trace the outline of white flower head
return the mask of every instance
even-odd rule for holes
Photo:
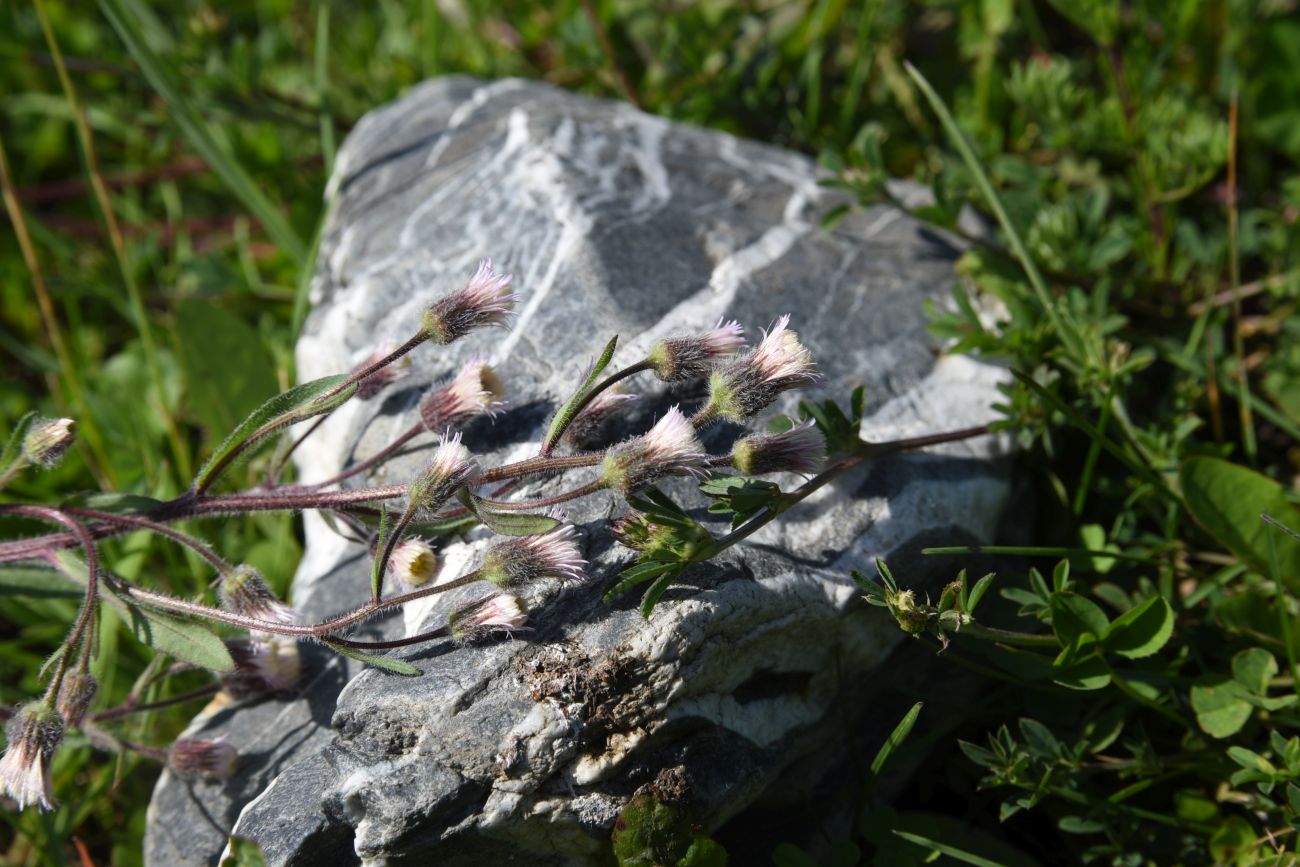
[[[33,702],[19,709],[8,725],[6,751],[0,761],[0,792],[16,801],[21,810],[37,804],[44,810],[51,810],[57,805],[51,794],[50,769],[51,761],[63,738],[64,724],[62,718],[55,710],[38,702]]]
[[[708,457],[698,439],[690,421],[674,405],[647,433],[609,448],[602,464],[602,473],[606,482],[627,494],[668,475],[689,475],[697,478],[703,476]]]
[[[783,315],[776,320],[759,345],[712,375],[710,379],[710,407],[721,417],[738,422],[743,422],[769,406],[781,392],[815,383],[819,377],[810,352],[801,343],[796,333],[787,329],[789,315]]]
[[[740,473],[756,475],[778,472],[813,473],[819,470],[825,458],[825,440],[811,419],[780,433],[748,436],[741,439],[733,446],[732,456],[735,467]]]
[[[62,418],[54,419],[42,418],[34,421],[22,441],[22,448],[25,456],[31,463],[48,468],[56,466],[75,441],[77,423],[72,418]]]
[[[443,435],[427,469],[408,487],[408,498],[422,508],[433,510],[438,508],[455,494],[458,489],[473,482],[481,473],[479,465],[470,452],[461,443],[461,434],[448,432]]]
[[[424,313],[423,324],[432,341],[439,344],[449,344],[475,329],[481,327],[505,324],[519,297],[510,291],[510,275],[497,272],[490,260],[484,259],[474,274],[464,286],[431,305]]]
[[[419,409],[425,429],[433,431],[480,414],[494,415],[506,407],[504,384],[491,366],[481,356],[469,360],[450,381],[429,391],[420,402]]]
[[[208,779],[227,780],[234,776],[238,762],[238,754],[235,748],[222,737],[215,739],[180,739],[175,742],[169,752],[168,759],[170,767],[179,776],[186,779]]]
[[[427,584],[436,576],[438,569],[438,557],[432,546],[422,538],[413,537],[404,540],[394,547],[388,565],[402,586],[408,590],[414,590]]]
[[[273,636],[259,641],[227,641],[227,646],[235,666],[234,671],[222,676],[222,688],[234,698],[240,699],[255,695],[293,690],[300,684],[302,665],[296,641],[280,636]]]
[[[448,628],[454,640],[463,643],[471,643],[499,634],[509,634],[524,627],[527,621],[528,613],[522,599],[511,593],[498,593],[475,601],[452,612],[448,619]]]
[[[524,586],[548,577],[571,580],[584,580],[587,562],[582,558],[576,542],[576,530],[572,524],[564,523],[543,534],[513,537],[495,545],[486,552],[479,571],[482,578],[504,588]]]
[[[293,624],[298,618],[298,612],[280,600],[257,570],[246,564],[242,564],[222,574],[220,586],[221,603],[225,609],[241,616],[284,625]],[[254,628],[249,630],[250,638],[256,642],[272,640],[275,634]]]

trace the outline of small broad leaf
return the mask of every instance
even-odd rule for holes
[[[255,410],[230,433],[200,470],[193,483],[194,490],[205,490],[238,457],[247,457],[249,449],[277,430],[300,421],[331,411],[349,399],[356,392],[355,384],[334,394],[330,392],[348,379],[348,374],[337,374],[299,385],[268,400]]]
[[[896,726],[879,749],[871,764],[871,772],[878,775],[893,754],[909,735],[917,720],[923,706],[923,702],[918,702],[913,705]]]
[[[1300,586],[1300,541],[1272,529],[1259,518],[1264,512],[1288,527],[1300,527],[1300,510],[1289,501],[1280,484],[1250,469],[1218,458],[1196,457],[1183,462],[1179,475],[1183,498],[1192,517],[1221,544],[1257,572],[1277,578],[1293,587]],[[1278,575],[1273,576],[1270,561],[1270,542],[1276,552]]]
[[[1091,633],[1084,633],[1062,651],[1053,664],[1053,681],[1070,689],[1083,690],[1094,690],[1103,688],[1111,683],[1111,677],[1109,668],[1099,651],[1100,645]]]
[[[99,599],[115,608],[140,642],[178,660],[219,673],[234,671],[234,663],[224,642],[204,623],[146,607],[135,600],[123,595],[107,580],[101,580]],[[85,588],[90,574],[85,562],[71,551],[63,551],[56,555],[60,572]]]
[[[617,345],[618,337],[615,336],[607,343],[599,357],[594,361],[586,377],[575,392],[560,408],[553,417],[543,441],[542,453],[549,452],[561,438],[568,426],[576,416],[590,390],[596,383],[598,377],[611,361]]]
[[[1254,647],[1236,653],[1232,660],[1233,679],[1251,693],[1257,695],[1266,695],[1270,681],[1278,674],[1278,665],[1272,654],[1260,647]]]
[[[418,677],[422,675],[420,670],[406,661],[391,657],[367,653],[355,648],[344,646],[328,638],[321,638],[322,642],[341,655],[359,661],[368,666],[401,676]]]
[[[1190,696],[1192,708],[1196,714],[1198,724],[1203,731],[1215,738],[1226,738],[1236,733],[1246,724],[1252,712],[1252,706],[1247,700],[1247,691],[1239,683],[1217,675],[1192,687]]]
[[[1057,592],[1052,595],[1051,608],[1053,630],[1063,645],[1071,645],[1082,635],[1089,634],[1100,637],[1106,633],[1109,622],[1103,610],[1090,600],[1077,594],[1068,592]]]
[[[1166,644],[1172,635],[1175,613],[1163,597],[1157,595],[1125,613],[1111,623],[1104,636],[1104,643],[1106,650],[1128,658],[1142,658],[1154,654]]]

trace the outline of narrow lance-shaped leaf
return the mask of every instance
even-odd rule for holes
[[[896,726],[889,736],[881,746],[871,764],[871,772],[878,775],[889,759],[902,743],[906,740],[919,716],[924,703],[918,702],[913,705]]]
[[[250,448],[278,429],[330,411],[347,401],[355,391],[355,384],[336,392],[332,391],[348,379],[348,374],[339,374],[304,383],[270,399],[252,413],[226,437],[196,476],[193,485],[194,490],[200,492],[209,487],[237,458],[246,456]]]
[[[558,519],[545,515],[517,512],[502,512],[491,510],[485,507],[480,499],[463,489],[457,493],[460,501],[486,526],[498,535],[513,536],[526,536],[543,534],[554,529],[561,523]]]
[[[29,411],[21,417],[15,426],[0,453],[0,475],[5,474],[15,462],[22,458],[22,444],[27,434],[37,417],[36,411]]]
[[[415,677],[421,676],[421,671],[409,663],[396,658],[366,653],[355,648],[344,646],[327,638],[321,640],[334,651],[346,657],[359,661],[368,666],[402,676]]]
[[[371,578],[372,598],[379,599],[383,578],[383,564],[379,556],[374,556],[372,560]],[[376,546],[376,550],[380,552],[384,551],[391,525],[387,508],[381,506],[380,520]]]
[[[572,421],[597,378],[608,365],[612,358],[619,338],[615,335],[606,345],[601,354],[593,364],[585,380],[574,393],[557,412],[550,424],[543,442],[542,451],[547,453],[558,443],[564,432]]]

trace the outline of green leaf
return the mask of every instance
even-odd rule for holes
[[[1162,596],[1156,596],[1130,610],[1112,622],[1103,637],[1106,650],[1124,657],[1135,659],[1149,656],[1160,650],[1172,636],[1174,621],[1174,611]]]
[[[1294,588],[1300,585],[1300,541],[1273,530],[1259,518],[1263,512],[1289,527],[1300,527],[1300,510],[1289,502],[1280,484],[1248,468],[1213,457],[1195,457],[1184,462],[1180,469],[1180,482],[1186,507],[1196,521],[1218,541],[1255,571],[1281,580]],[[1273,577],[1270,567],[1269,533],[1276,551],[1279,574]]]
[[[1270,681],[1278,674],[1278,665],[1272,654],[1262,648],[1254,647],[1238,652],[1232,659],[1233,678],[1254,695],[1266,695]]]
[[[608,601],[638,585],[651,580],[680,565],[672,562],[644,561],[638,562],[621,572],[604,593],[603,600]]]
[[[35,598],[55,598],[80,597],[84,595],[83,589],[74,581],[56,570],[40,567],[6,566],[0,569],[0,596],[14,595]]]
[[[19,419],[0,453],[0,477],[4,474],[14,463],[23,457],[22,446],[28,432],[37,418],[37,412],[29,411]]]
[[[385,549],[388,534],[392,529],[387,508],[381,504],[379,526],[374,550],[382,553]],[[383,578],[383,565],[380,555],[372,556],[371,573],[372,598],[378,599],[381,593]]]
[[[119,594],[107,580],[101,580],[99,599],[114,608],[122,617],[137,640],[159,652],[184,662],[219,673],[234,671],[234,663],[225,644],[206,624],[148,608],[134,600]],[[85,562],[73,552],[63,551],[56,555],[60,572],[85,588],[89,575]]]
[[[208,123],[195,108],[197,101],[183,91],[180,85],[183,76],[154,51],[144,27],[124,0],[100,0],[99,6],[153,88],[168,106],[168,117],[175,121],[192,146],[232,192],[256,218],[278,247],[299,265],[303,264],[307,256],[306,248],[276,205],[266,196],[262,189],[218,140]]]
[[[991,572],[979,579],[969,593],[966,605],[966,613],[972,613],[993,581],[995,576]]]
[[[304,383],[270,399],[255,410],[221,443],[195,478],[193,488],[200,491],[209,487],[237,456],[246,457],[248,449],[276,430],[323,413],[329,412],[349,399],[355,391],[355,385],[331,395],[330,391],[347,380],[348,374],[338,374]]]
[[[614,336],[606,345],[600,355],[592,365],[584,381],[574,393],[557,411],[550,424],[541,449],[546,452],[553,448],[578,412],[591,388],[595,385],[598,377],[611,361],[617,345],[618,337]]]
[[[266,867],[266,861],[265,856],[258,844],[251,840],[240,836],[230,836],[227,848],[229,853],[220,861],[220,867]]]
[[[922,835],[895,829],[894,833],[903,839],[934,852],[946,855],[959,861],[979,867],[1005,867],[1001,862],[990,860],[965,850],[956,843],[947,843]]]
[[[1192,708],[1196,714],[1198,724],[1203,731],[1215,738],[1226,738],[1238,732],[1250,718],[1253,708],[1247,700],[1245,688],[1237,682],[1218,675],[1192,687],[1190,696]]]
[[[1069,592],[1057,592],[1052,594],[1051,609],[1053,629],[1062,645],[1068,646],[1085,634],[1090,634],[1099,638],[1105,634],[1109,626],[1109,622],[1103,610],[1090,600],[1077,594]]]
[[[1104,47],[1113,44],[1119,24],[1119,5],[1111,0],[1047,0],[1055,9]]]
[[[401,676],[419,677],[422,673],[418,668],[403,660],[386,656],[367,653],[357,649],[341,645],[329,638],[321,638],[322,642],[341,655],[359,661],[368,666]]]
[[[899,746],[905,741],[915,724],[923,706],[923,702],[917,702],[909,710],[895,727],[877,752],[871,764],[871,772],[878,775]]]
[[[643,617],[648,619],[662,596],[685,570],[685,566],[674,564],[674,568],[658,577],[644,593],[641,602],[639,610]]]
[[[263,339],[242,320],[219,306],[198,298],[185,298],[177,306],[175,319],[177,352],[185,377],[188,409],[209,432],[218,435],[230,430],[277,391],[274,363],[265,349]]]

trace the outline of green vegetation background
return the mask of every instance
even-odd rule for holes
[[[293,383],[292,350],[335,147],[360,116],[426,78],[450,73],[529,77],[817,155],[864,201],[884,197],[883,176],[916,178],[940,195],[922,216],[949,228],[967,203],[993,219],[991,204],[903,62],[914,63],[953,112],[1058,304],[1046,309],[1025,278],[1005,230],[962,262],[966,282],[1005,301],[1008,323],[992,330],[962,312],[937,317],[940,333],[1031,373],[1041,390],[1019,386],[1007,396],[1044,501],[1040,544],[1128,553],[1134,569],[1091,558],[1072,562],[1094,596],[1123,612],[1155,592],[1179,602],[1179,656],[1167,662],[1166,698],[1127,694],[1127,733],[1144,742],[1124,755],[1132,774],[1097,792],[1082,760],[1043,760],[1041,731],[1018,727],[1048,778],[1121,811],[1071,823],[1063,815],[999,827],[999,795],[975,788],[981,772],[957,754],[954,729],[926,744],[946,792],[971,800],[963,820],[1009,838],[1035,857],[1122,863],[1229,860],[1269,853],[1268,832],[1293,839],[1294,805],[1260,806],[1265,787],[1229,779],[1242,763],[1207,761],[1171,784],[1161,754],[1222,755],[1195,725],[1182,732],[1146,702],[1191,719],[1182,677],[1204,677],[1240,649],[1259,645],[1294,666],[1294,595],[1180,492],[1178,473],[1190,456],[1220,456],[1261,474],[1226,490],[1229,499],[1261,490],[1293,509],[1300,423],[1300,282],[1296,278],[1300,207],[1300,20],[1294,0],[839,0],[495,2],[476,0],[352,3],[16,0],[0,7],[0,147],[6,218],[0,230],[0,423],[10,425],[28,409],[79,419],[79,448],[58,470],[27,475],[6,494],[39,501],[94,488],[168,497],[182,491],[210,445],[263,399]],[[65,807],[51,814],[0,812],[0,862],[14,864],[78,864],[80,844],[96,863],[139,864],[145,809],[156,769],[146,762],[64,749],[54,770]],[[4,596],[0,614],[0,703],[12,705],[37,693],[36,669],[66,631],[76,600]],[[255,564],[283,590],[300,554],[295,524],[286,517],[261,516],[200,528],[227,554]],[[198,564],[143,535],[113,544],[115,570],[182,594],[201,592],[208,578]],[[120,700],[151,658],[122,631],[106,628],[98,669],[108,701]],[[1044,706],[1003,681],[984,712],[959,732],[973,740]],[[135,740],[165,742],[195,708],[134,718],[124,731]],[[1239,735],[1260,754],[1294,719],[1263,710]],[[1118,806],[1146,800],[1149,813],[1191,803],[1185,823],[1167,834]],[[1030,811],[1053,793],[1047,782],[1025,802]],[[1024,574],[1006,583],[1046,593]],[[1121,456],[1102,444],[1112,430]]]

